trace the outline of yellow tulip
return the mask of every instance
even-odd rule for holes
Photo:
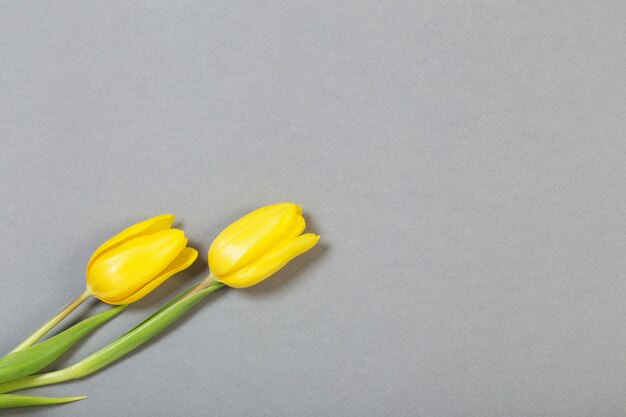
[[[170,214],[164,214],[140,222],[124,230],[101,245],[93,254],[86,269],[87,289],[90,294],[107,303],[117,305],[133,303],[143,297],[176,273],[190,266],[197,257],[197,251],[186,246],[188,241],[182,230],[170,228],[175,218]]]
[[[31,346],[87,299],[93,296],[109,304],[122,305],[134,302],[145,296],[171,276],[191,265],[197,257],[197,250],[185,246],[188,241],[182,230],[170,228],[175,218],[170,214],[164,214],[140,222],[122,231],[101,245],[93,254],[87,266],[86,273],[87,289],[10,352],[19,351]]]
[[[272,275],[286,265],[290,260],[312,248],[318,241],[321,236],[311,233],[302,234],[306,224],[302,214],[301,207],[293,203],[285,202],[262,207],[247,214],[224,229],[213,242],[208,253],[209,266],[213,277],[217,280],[231,287],[244,288],[257,284]]]

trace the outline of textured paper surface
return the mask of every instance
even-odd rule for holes
[[[63,2],[1,1],[0,6],[0,220],[2,351],[10,349],[83,289],[84,268],[92,251],[113,233],[148,216],[172,211],[202,254],[198,263],[92,335],[57,366],[79,359],[135,324],[176,292],[203,278],[209,241],[228,223],[259,205],[288,199],[303,205],[312,230],[323,236],[320,246],[263,284],[245,291],[223,290],[191,313],[179,325],[123,361],[85,380],[29,391],[43,395],[90,395],[79,404],[11,412],[16,416],[336,416],[623,416],[625,412],[626,276],[626,9],[623,2],[437,1],[126,2]],[[73,319],[104,308],[94,301],[85,305]]]

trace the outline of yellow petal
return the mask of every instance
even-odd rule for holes
[[[318,241],[320,236],[310,233],[293,238],[288,238],[278,244],[267,254],[253,263],[239,270],[223,276],[217,276],[218,280],[231,287],[238,288],[245,288],[256,284],[272,275],[286,265],[290,260],[312,248]]]
[[[152,232],[162,230],[169,229],[174,221],[174,215],[170,214],[163,214],[145,220],[138,223],[125,229],[102,244],[93,254],[88,264],[87,269],[88,269],[98,255],[107,249],[120,244],[139,234]]]
[[[224,229],[213,242],[209,250],[208,257],[210,268],[215,275],[225,275],[253,262],[261,257],[277,244],[286,238],[300,234],[304,228],[304,220],[301,215],[302,211],[300,207],[293,203],[279,203],[262,207],[251,212],[236,221]]]
[[[165,270],[161,272],[161,274],[129,297],[122,300],[109,303],[116,305],[130,304],[142,298],[164,282],[166,280],[175,274],[187,268],[196,260],[198,253],[195,249],[187,247],[180,254],[171,264],[167,266]]]
[[[87,271],[87,284],[93,295],[105,302],[114,302],[128,297],[159,275],[180,253],[185,247],[187,243],[183,231],[176,229],[168,229],[144,235],[140,235],[108,250],[98,256]]]
[[[288,232],[287,237],[294,237],[299,236],[303,232],[306,227],[306,222],[304,218],[300,215],[298,216],[297,216],[293,224]]]

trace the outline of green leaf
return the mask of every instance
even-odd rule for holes
[[[186,312],[209,294],[225,285],[220,282],[215,282],[207,288],[185,298],[179,296],[134,328],[119,338],[97,351],[69,367],[48,373],[32,375],[0,384],[0,393],[10,392],[28,388],[53,384],[80,378],[95,372],[122,357],[148,341],[160,333],[172,324]]]
[[[118,306],[88,318],[49,339],[19,351],[10,353],[0,359],[0,383],[13,380],[22,377],[30,375],[48,365],[58,358],[72,346],[88,333],[97,327],[122,311],[126,306]]]
[[[69,397],[44,397],[20,395],[8,394],[0,394],[0,409],[16,408],[20,407],[59,404],[81,400],[88,397],[83,396]]]

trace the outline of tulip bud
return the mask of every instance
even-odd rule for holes
[[[208,252],[209,267],[215,279],[231,287],[242,288],[254,285],[267,278],[279,270],[294,258],[315,246],[320,236],[310,233],[302,234],[305,224],[301,207],[293,203],[286,202],[265,206],[253,211],[231,224],[220,233],[213,242]]]
[[[164,214],[140,222],[124,230],[107,241],[96,250],[89,261],[86,271],[88,291],[94,296],[108,304],[129,304],[142,298],[174,274],[190,266],[197,257],[197,251],[186,246],[188,241],[182,230],[170,228],[175,218],[170,214]]]

